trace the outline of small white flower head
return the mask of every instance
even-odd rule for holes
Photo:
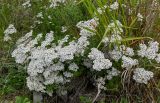
[[[31,4],[30,0],[27,0],[27,1],[22,4],[22,5],[24,8],[31,7]]]
[[[50,75],[45,78],[44,85],[47,85],[55,83],[57,84],[61,84],[65,82],[63,76],[59,75],[58,76],[58,72],[51,72]]]
[[[45,92],[46,87],[41,83],[41,78],[37,77],[30,77],[32,76],[26,78],[27,80],[27,86],[31,91],[44,92]]]
[[[77,64],[73,63],[71,63],[68,68],[69,68],[69,70],[73,71],[77,71],[79,68]]]
[[[50,7],[50,8],[54,8],[58,6],[59,6],[60,3],[63,3],[61,4],[65,3],[66,0],[50,0],[50,4],[51,2]]]
[[[78,22],[76,26],[81,29],[88,28],[88,29],[95,30],[95,29],[98,25],[99,24],[98,19],[99,18],[94,18],[86,21],[82,21]]]
[[[62,26],[61,32],[63,33],[67,31],[67,27],[66,26]]]
[[[62,48],[61,48],[57,51],[60,58],[60,61],[63,62],[65,61],[74,59],[74,56],[77,50],[77,47],[73,44],[69,44],[69,45]]]
[[[127,56],[131,56],[130,57],[134,56],[134,52],[133,48],[127,47],[123,45],[121,45],[120,48],[123,54]]]
[[[155,59],[155,58],[157,54],[154,49],[150,48],[148,48],[146,52],[146,55],[145,56],[149,59],[153,59],[151,60]]]
[[[77,46],[77,53],[79,54],[80,53],[82,57],[83,55],[85,50],[90,43],[89,42],[87,37],[83,36],[81,36],[78,40],[76,44]]]
[[[159,49],[159,44],[156,40],[155,42],[151,41],[147,44],[149,44],[149,46],[146,51],[146,57],[149,59],[155,59],[156,56]]]
[[[99,71],[101,71],[103,69],[109,69],[112,65],[112,61],[111,63],[109,59],[105,59],[104,54],[104,53],[100,51],[96,48],[92,48],[91,51],[88,56],[89,58],[89,59],[93,60],[93,69]]]
[[[4,32],[4,41],[8,41],[12,39],[11,38],[10,35],[16,33],[17,33],[17,31],[13,24],[10,24]]]
[[[122,58],[122,52],[116,48],[114,49],[113,50],[109,52],[110,57],[114,60],[117,61]]]
[[[148,43],[148,47],[144,44],[140,44],[139,47],[140,45],[140,50],[138,50],[138,55],[142,57],[145,57],[149,59],[153,59],[151,60],[155,59],[155,58],[157,55],[157,53],[159,49],[159,43],[155,41],[156,42],[151,41],[149,42]]]
[[[7,36],[4,36],[4,41],[8,41],[13,39],[8,35],[5,35]]]
[[[110,80],[115,76],[118,76],[120,73],[120,71],[113,67],[112,68],[112,69],[107,71],[108,75],[107,74],[107,79]]]
[[[123,33],[123,29],[122,28],[123,26],[119,20],[114,20],[116,21],[112,21],[108,26],[109,29],[111,29],[112,34],[116,34],[114,35],[118,34],[116,35]]]
[[[122,37],[121,36],[117,34],[113,34],[112,36],[111,34],[110,41],[112,43],[118,42],[119,43],[122,39]]]
[[[64,70],[64,64],[60,62],[59,62],[55,64],[50,65],[52,66],[47,67],[43,73],[43,75],[46,79],[47,78],[52,74],[50,73],[59,71]]]
[[[98,13],[101,14],[105,12],[105,9],[109,6],[105,5],[103,7],[99,8],[97,8]],[[95,14],[96,14],[96,13],[95,12]]]
[[[89,37],[95,35],[95,34],[96,33],[92,32],[93,31],[94,31],[95,31],[97,26],[98,26],[99,22],[98,23],[98,18],[95,18],[91,19],[87,21],[82,21],[78,22],[76,26],[80,29],[80,35],[83,36]],[[89,30],[87,30],[88,28]],[[89,31],[91,30],[92,30],[92,31]]]
[[[149,48],[154,49],[155,52],[158,52],[159,48],[159,43],[156,41],[149,41],[148,44],[149,44]]]
[[[53,18],[49,15],[48,18],[50,20]]]
[[[108,37],[104,37],[102,40],[102,41],[106,47],[109,43],[109,38]]]
[[[131,56],[134,56],[134,52],[133,48],[127,47],[125,51],[125,55],[133,57]]]
[[[160,54],[157,54],[156,58],[155,59],[157,63],[160,63]]]
[[[40,73],[43,73],[44,69],[44,66],[46,66],[44,61],[41,59],[37,60],[31,60],[31,63],[30,61],[27,69],[27,73],[31,76],[37,76],[39,72]]]
[[[67,78],[73,77],[73,74],[70,72],[64,72],[63,75]]]
[[[117,10],[119,7],[119,3],[117,1],[115,2],[114,3],[110,5],[110,9],[113,10]]]
[[[133,78],[137,83],[141,83],[148,84],[148,82],[152,77],[153,79],[153,74],[154,76],[153,72],[145,70],[144,68],[136,68],[134,72]]]
[[[88,56],[91,60],[99,59],[103,59],[104,58],[104,54],[96,48],[92,48],[91,51]]]
[[[129,57],[123,56],[122,59],[122,68],[130,69],[134,66],[138,65],[138,60],[137,59],[133,59]]]
[[[126,4],[122,4],[121,6],[125,8],[127,7]]]
[[[41,43],[41,47],[44,48],[49,45],[51,44],[51,43],[54,39],[54,32],[52,31],[49,32],[51,33],[47,33],[44,41]]]
[[[53,60],[54,60],[58,58],[59,58],[58,52],[57,54],[54,49],[55,48],[51,48],[49,49],[43,50],[43,54],[40,54],[44,57],[40,59],[43,59],[46,64],[47,65],[48,65],[52,64]]]
[[[138,52],[138,56],[145,57],[147,48],[148,47],[144,44],[139,44],[140,50],[136,51]]]
[[[109,69],[112,65],[112,61],[111,63],[109,59],[97,59],[93,61],[93,69],[97,71],[101,71],[103,69]]]
[[[37,24],[42,24],[43,22],[39,20],[35,20],[34,23]],[[30,27],[33,28],[35,27]]]
[[[142,22],[143,21],[143,17],[139,12],[137,15],[137,20]]]
[[[42,12],[40,12],[35,16],[38,18],[44,19],[42,18],[44,18]]]
[[[104,13],[103,12],[102,8],[97,8],[98,13],[100,14]]]
[[[99,90],[106,90],[105,83],[105,78],[101,77],[96,80],[97,84],[98,91]]]
[[[58,41],[58,46],[62,47],[64,44],[65,43],[67,43],[69,38],[69,35],[66,35],[63,39],[59,40]]]

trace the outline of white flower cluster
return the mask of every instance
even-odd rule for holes
[[[39,39],[42,37],[42,34],[37,35],[37,37],[35,39],[31,40],[28,38],[32,35],[32,31],[31,31],[28,33],[23,37],[18,40],[17,43],[18,44],[16,49],[12,52],[12,57],[14,57],[16,62],[18,63],[22,63],[26,60],[28,56],[27,53],[30,52],[33,47],[37,44],[38,44]],[[21,43],[22,42],[24,43]]]
[[[105,5],[101,7],[97,8],[97,10],[99,14],[103,14],[104,13],[106,8],[108,8],[111,12],[113,10],[117,10],[119,7],[119,3],[117,1],[115,2],[109,6],[107,5]],[[96,13],[95,12],[95,14],[96,14]]]
[[[111,34],[110,41],[112,43],[118,42],[122,40],[122,37],[121,36],[117,34],[113,34],[112,36]]]
[[[69,70],[73,71],[77,71],[79,68],[77,64],[73,63],[71,63],[68,68],[69,68]]]
[[[35,16],[38,18],[39,18],[43,19],[44,17],[43,18],[43,14],[44,13],[40,12]]]
[[[107,74],[107,79],[110,80],[115,76],[118,76],[120,73],[120,71],[113,67],[112,66],[112,70],[107,70],[108,76]]]
[[[29,62],[27,69],[29,76],[27,79],[27,86],[28,86],[30,90],[45,92],[45,86],[54,83],[59,84],[59,83],[63,84],[67,82],[70,82],[70,78],[73,76],[73,72],[75,72],[79,69],[78,65],[73,62],[70,61],[74,60],[74,56],[78,56],[84,53],[84,51],[89,44],[88,38],[92,36],[81,35],[81,37],[77,40],[73,40],[69,42],[69,36],[67,35],[62,39],[58,41],[58,44],[54,43],[54,33],[55,32],[51,31],[45,35],[45,39],[40,42],[38,41],[42,40],[42,35],[44,34],[38,34],[36,38],[32,39],[32,32],[34,31],[31,31],[17,41],[17,47],[12,53],[12,57],[14,57],[17,63],[25,63],[25,60]],[[85,22],[84,20],[83,24],[85,24],[85,27],[90,28],[95,31],[95,25],[91,24],[96,22],[92,19],[87,21]],[[65,70],[66,64],[69,65],[68,68],[69,72]],[[79,27],[80,31],[84,31],[84,28]],[[89,33],[85,28],[85,32],[90,34],[92,33]],[[39,77],[43,78],[44,79],[39,79]]]
[[[68,28],[66,26],[62,26],[61,32],[63,33],[66,32]]]
[[[29,77],[25,78],[27,79],[27,84],[28,88],[32,91],[32,90],[36,90],[38,92],[46,92],[44,91],[45,87],[45,86],[41,84],[41,82],[42,78],[40,77]]]
[[[109,29],[111,29],[112,34],[117,35],[123,33],[123,29],[122,28],[123,26],[119,20],[114,20],[116,21],[112,21],[108,26]]]
[[[153,78],[153,72],[145,70],[144,68],[136,68],[134,72],[133,79],[138,83],[142,83],[147,84],[150,79]]]
[[[65,3],[66,0],[50,0],[50,4],[51,2],[50,7],[50,8],[54,8],[58,6],[59,6],[60,3],[63,3],[61,4]]]
[[[22,5],[24,8],[31,7],[31,2],[32,1],[28,0],[27,1],[22,4]]]
[[[159,51],[159,44],[156,40],[154,43],[154,41],[150,41],[149,43],[148,41],[148,48],[147,45],[143,44],[141,44],[139,45],[140,49],[139,51],[138,49],[138,55],[142,57],[145,57],[152,60],[156,59],[157,62],[159,62],[158,49]]]
[[[76,26],[81,29],[80,34],[81,36],[90,37],[96,34],[94,32],[98,24],[99,24],[98,19],[99,18],[93,18],[93,19],[86,21],[80,21],[79,24],[78,22]],[[89,29],[89,30],[88,31],[88,29]]]
[[[54,32],[52,31],[49,32],[51,33],[47,33],[45,39],[41,44],[41,47],[44,48],[49,45],[51,44],[51,43],[54,39],[54,34],[53,36]]]
[[[114,20],[116,21],[113,21],[109,24],[107,30],[108,28],[109,32],[110,30],[112,35],[108,37],[104,37],[102,40],[102,41],[105,45],[106,46],[110,43],[121,43],[122,37],[119,35],[123,33],[123,29],[122,28],[123,26],[119,20]]]
[[[10,35],[16,33],[17,31],[13,24],[10,24],[6,30],[4,32],[4,41],[8,41],[12,39],[11,38]]]
[[[160,53],[158,54],[157,55],[155,59],[157,63],[160,63]]]
[[[109,51],[110,56],[113,60],[117,61],[122,58],[123,55],[130,56],[131,57],[135,55],[133,48],[127,47],[123,45],[120,45],[118,48],[116,45],[112,51]]]
[[[98,13],[101,14],[104,12],[106,11],[104,10],[108,7],[106,5],[100,8],[97,8]]]
[[[119,7],[119,3],[118,2],[114,2],[114,3],[110,5],[110,9],[113,10],[117,10]]]
[[[143,17],[139,12],[137,15],[137,21],[141,21],[142,22],[143,21]]]
[[[92,48],[91,51],[88,56],[92,61],[93,59],[93,69],[99,71],[101,71],[103,69],[109,69],[112,65],[112,61],[111,63],[109,59],[105,59],[104,54],[96,48]]]
[[[116,48],[111,51],[109,51],[109,54],[111,58],[112,59],[116,61],[117,61],[122,58],[122,53],[119,49],[118,51],[118,48]]]
[[[105,90],[106,90],[105,83],[105,78],[101,77],[96,80],[97,84],[98,91]]]
[[[130,69],[135,66],[138,65],[138,60],[137,59],[133,59],[129,57],[125,56],[123,56],[122,59],[122,68]]]

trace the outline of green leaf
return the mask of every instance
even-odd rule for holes
[[[135,40],[137,40],[147,39],[154,40],[150,37],[130,37],[128,38],[122,39],[121,42],[125,42]]]
[[[21,96],[17,96],[15,97],[16,99],[15,103],[31,103],[29,99],[25,97]]]

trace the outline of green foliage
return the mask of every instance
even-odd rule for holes
[[[55,32],[55,40],[57,41],[62,38],[67,34],[77,38],[79,37],[79,30],[75,27],[76,23],[82,20],[86,20],[96,15],[100,20],[100,24],[97,31],[95,36],[91,39],[91,43],[90,48],[93,47],[101,48],[102,40],[105,36],[111,35],[109,30],[107,28],[108,24],[112,21],[119,20],[123,23],[124,34],[120,36],[126,38],[121,41],[128,45],[132,44],[132,41],[150,40],[152,36],[153,37],[159,40],[160,37],[156,34],[149,34],[142,35],[142,27],[141,23],[137,23],[137,13],[141,10],[137,9],[139,8],[136,2],[141,0],[131,0],[130,1],[122,0],[118,0],[119,4],[128,4],[127,10],[121,6],[119,10],[113,11],[108,10],[110,9],[105,9],[105,13],[103,14],[98,13],[97,8],[102,8],[106,4],[111,4],[115,1],[111,0],[79,0],[79,4],[78,2],[75,6],[72,1],[68,1],[66,5],[62,5],[54,9],[46,9],[45,6],[48,5],[48,0],[31,0],[32,5],[31,8],[24,9],[21,4],[25,0],[1,0],[0,3],[0,61],[0,95],[4,95],[15,92],[22,89],[26,88],[26,79],[27,75],[24,67],[22,67],[14,63],[12,58],[10,58],[10,52],[12,52],[14,43],[16,40],[30,30],[30,26],[34,26],[34,34],[41,33],[45,34],[51,30]],[[18,33],[13,36],[13,41],[9,43],[4,42],[3,39],[4,34],[3,33],[6,28],[10,23],[14,23],[18,31]],[[121,82],[119,78],[113,78],[112,80],[107,82],[106,86],[108,90],[117,91],[121,85]],[[74,72],[74,78],[88,73],[87,68],[81,67],[80,71]],[[25,97],[18,96],[16,99],[16,103],[31,103],[29,99]],[[47,85],[47,91],[55,91],[58,89],[58,85],[54,84],[54,85]],[[154,65],[148,65],[150,61],[143,59],[140,64],[150,69]],[[82,103],[91,103],[91,99],[81,95],[80,99]],[[160,19],[157,19],[154,28],[156,28],[156,31],[159,32],[160,24]],[[66,25],[69,30],[65,33],[61,33],[61,27]],[[133,14],[128,16],[127,12],[128,7],[133,10]],[[37,13],[42,12],[44,18],[36,18]],[[127,103],[129,102],[126,98],[122,98],[120,103]],[[42,21],[42,24],[36,24],[33,22],[37,20]],[[114,63],[115,67],[117,67],[121,64]],[[142,0],[141,1],[140,4],[144,4],[145,0]],[[99,75],[105,75],[105,71]],[[50,20],[48,17],[49,15],[51,18]],[[78,60],[77,60],[77,62],[83,62]],[[158,84],[159,88],[160,88],[160,83]],[[158,63],[156,66],[159,67]]]
[[[83,103],[92,103],[91,99],[85,96],[80,96],[80,102]]]
[[[128,103],[129,101],[125,98],[121,98],[120,103]]]
[[[30,99],[22,96],[16,96],[15,99],[16,99],[15,103],[31,103],[31,101],[29,100]]]
[[[13,66],[14,67],[11,67],[7,66],[9,67],[4,67],[0,68],[1,72],[2,72],[0,76],[0,94],[2,95],[15,92],[16,91],[24,88],[25,87],[26,79],[26,73],[24,69],[22,68],[17,68]]]
[[[53,84],[51,85],[47,85],[46,87],[46,91],[50,92],[54,92],[58,89],[58,85],[57,84]]]

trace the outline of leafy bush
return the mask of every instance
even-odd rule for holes
[[[33,92],[41,92],[50,96],[55,95],[63,98],[66,94],[68,98],[68,102],[76,100],[79,95],[81,102],[93,102],[100,101],[103,103],[103,98],[106,102],[105,96],[112,95],[116,96],[120,94],[122,95],[118,97],[118,102],[131,102],[140,100],[153,101],[157,100],[158,88],[158,70],[160,61],[159,44],[158,34],[155,29],[160,24],[155,22],[160,18],[157,18],[159,6],[159,2],[155,0],[151,1],[135,0],[130,1],[120,0],[116,1],[108,0],[52,0],[48,1],[36,0],[29,0],[25,2],[21,1],[20,2],[14,1],[10,4],[2,3],[1,14],[2,20],[0,32],[4,36],[1,36],[2,43],[8,43],[6,47],[2,46],[4,51],[9,49],[9,53],[4,53],[5,55],[1,59],[6,59],[11,61],[8,62],[13,62],[14,57],[17,66],[13,67],[7,67],[9,71],[1,77],[2,94],[13,92],[13,91],[23,87],[24,82],[26,82],[26,86]],[[89,85],[94,92],[88,97],[83,96]],[[10,16],[19,16],[18,13],[22,13],[19,19]],[[19,4],[16,10],[13,6],[18,3]],[[89,95],[91,91],[87,91]],[[101,101],[97,99],[101,97]],[[147,7],[150,2],[150,7]],[[145,8],[144,4],[148,5]],[[13,58],[10,59],[10,54]],[[20,65],[22,67],[17,69]],[[83,77],[86,79],[79,79]],[[7,78],[4,81],[3,78]],[[82,89],[84,86],[84,92]],[[151,94],[146,96],[145,94]],[[93,100],[87,99],[92,98]]]

